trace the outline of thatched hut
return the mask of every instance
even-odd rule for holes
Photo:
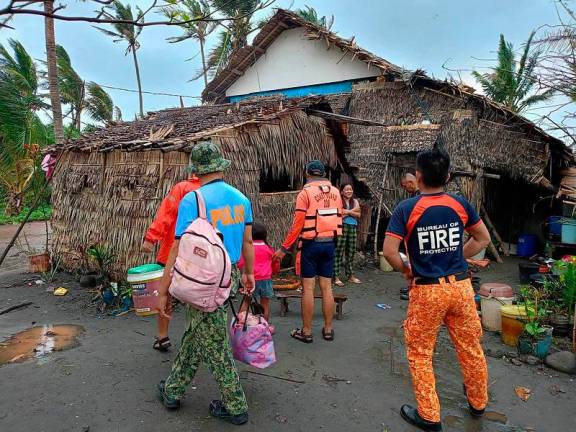
[[[143,236],[162,199],[174,184],[187,176],[188,151],[198,140],[209,137],[221,145],[224,153],[233,163],[226,178],[252,200],[255,214],[269,227],[271,242],[278,244],[290,223],[296,190],[302,187],[304,163],[315,158],[324,160],[332,170],[332,176],[338,176],[342,165],[338,160],[338,152],[330,128],[325,120],[307,115],[304,109],[316,106],[340,106],[341,97],[333,96],[329,98],[284,99],[276,97],[249,102],[166,110],[149,114],[144,120],[117,124],[95,132],[70,143],[65,147],[53,180],[53,251],[66,269],[73,269],[84,265],[86,248],[98,243],[106,244],[116,255],[116,270],[120,272],[131,266],[152,259],[139,251]]]
[[[402,173],[413,170],[417,152],[432,147],[439,137],[452,157],[454,165],[452,189],[465,194],[484,215],[507,242],[514,242],[520,232],[539,232],[538,223],[552,207],[542,198],[553,197],[559,184],[561,170],[572,163],[572,153],[561,141],[547,134],[526,119],[476,93],[472,88],[430,78],[421,72],[410,73],[356,45],[355,38],[344,39],[324,27],[314,25],[290,11],[279,9],[249,45],[236,52],[203,92],[203,101],[212,105],[154,112],[143,120],[115,125],[86,136],[66,146],[54,180],[54,251],[67,268],[74,268],[83,258],[86,247],[103,241],[116,251],[119,269],[150,259],[139,252],[141,239],[163,196],[174,183],[184,177],[188,151],[195,141],[208,136],[221,143],[226,156],[235,162],[227,178],[251,198],[256,215],[269,226],[271,241],[278,245],[289,224],[295,193],[301,186],[304,163],[318,157],[329,165],[334,182],[354,181],[364,206],[359,245],[375,234],[378,213],[385,217],[404,195],[399,185]]]

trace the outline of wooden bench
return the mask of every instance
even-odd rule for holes
[[[302,292],[295,290],[282,290],[280,291],[275,291],[276,298],[280,300],[280,316],[284,317],[289,310],[288,303],[288,299],[302,299]],[[347,294],[338,294],[334,293],[334,300],[336,304],[336,319],[341,320],[343,316],[343,304],[347,299]],[[316,293],[315,291],[314,298],[317,299],[321,299],[322,297],[321,293]]]

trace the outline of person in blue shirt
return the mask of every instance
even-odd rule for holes
[[[435,388],[433,360],[437,334],[442,324],[446,326],[456,350],[463,374],[465,391],[471,415],[478,417],[482,416],[488,401],[488,377],[486,361],[481,344],[482,328],[476,309],[473,290],[466,260],[484,249],[490,241],[489,233],[473,207],[462,197],[444,192],[444,187],[449,178],[450,158],[446,152],[438,148],[420,153],[417,157],[416,179],[421,194],[401,202],[394,211],[387,230],[383,248],[384,256],[396,271],[402,272],[407,280],[411,281],[408,311],[404,327],[407,355],[417,404],[417,408],[407,405],[401,406],[401,417],[409,423],[425,431],[442,431],[439,400]],[[398,249],[403,241],[411,264],[405,266]],[[465,232],[470,236],[465,242]]]
[[[205,363],[217,382],[223,400],[215,400],[210,404],[209,411],[211,415],[236,425],[245,424],[248,420],[248,406],[239,378],[228,340],[227,327],[227,310],[224,305],[213,312],[203,312],[188,306],[188,324],[182,339],[181,347],[167,379],[158,385],[158,396],[167,409],[178,409],[187,385],[192,381],[200,364]],[[199,190],[204,198],[208,220],[223,236],[223,242],[233,264],[231,293],[234,294],[238,288],[240,275],[236,265],[242,256],[244,263],[244,273],[242,277],[243,293],[250,294],[255,286],[253,269],[254,253],[252,237],[252,211],[250,202],[246,196],[223,180],[224,172],[230,165],[230,161],[223,158],[219,146],[208,140],[197,144],[192,148],[190,156],[190,170],[198,176],[202,185]],[[180,244],[179,239],[189,226],[198,216],[198,209],[195,192],[191,192],[182,199],[179,208],[175,232],[176,240],[170,252],[159,291],[159,311],[163,316],[170,318],[167,308],[168,302],[168,290],[171,280],[171,274]]]

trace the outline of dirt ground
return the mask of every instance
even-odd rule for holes
[[[5,261],[0,268],[0,285],[4,278],[20,274],[27,271],[28,266],[27,255],[27,251],[38,253],[43,253],[46,243],[46,227],[44,222],[28,222],[15,245],[9,252]],[[17,229],[19,225],[0,225],[0,253],[3,253]],[[50,236],[50,226],[49,228],[49,238]]]
[[[101,316],[88,304],[92,294],[81,288],[70,276],[62,275],[50,286],[23,283],[30,275],[0,279],[0,309],[26,301],[32,301],[33,305],[0,316],[0,340],[32,326],[43,324],[76,324],[86,328],[76,347],[22,363],[0,366],[0,431],[20,432],[175,431],[224,431],[237,429],[208,417],[208,401],[218,397],[218,391],[208,372],[202,368],[196,378],[197,389],[189,388],[180,411],[168,413],[156,399],[155,384],[167,376],[184,324],[182,307],[175,315],[171,335],[176,346],[168,353],[162,354],[150,349],[155,330],[154,318],[140,318],[132,314],[120,317]],[[284,318],[279,317],[279,304],[273,304],[273,322],[277,328],[275,339],[278,363],[260,372],[240,364],[242,382],[250,404],[250,423],[242,428],[248,431],[413,431],[399,417],[399,408],[404,403],[414,401],[400,327],[408,305],[397,297],[402,281],[398,275],[381,273],[373,268],[359,273],[365,284],[338,290],[348,293],[343,320],[335,322],[336,342],[324,342],[320,336],[321,323],[319,303],[317,307],[314,344],[306,345],[288,338],[288,331],[299,324],[298,304],[294,302],[291,312]],[[468,416],[454,350],[443,330],[439,337],[435,362],[438,389],[443,409],[444,431],[576,431],[576,392],[574,378],[540,366],[514,365],[501,356],[513,350],[500,343],[499,334],[485,334],[490,374],[490,404],[486,420],[475,421]],[[483,281],[507,281],[516,285],[517,261],[510,260],[504,265],[496,265],[480,274]],[[517,385],[531,389],[533,396],[526,402],[520,400],[513,390]],[[54,286],[65,286],[71,289],[66,297],[56,297],[46,290]],[[381,302],[390,305],[391,309],[384,310],[375,306]]]

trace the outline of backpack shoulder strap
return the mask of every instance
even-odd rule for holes
[[[202,194],[199,190],[195,190],[194,193],[195,193],[198,211],[198,216],[199,218],[207,220],[207,213],[205,201]]]

